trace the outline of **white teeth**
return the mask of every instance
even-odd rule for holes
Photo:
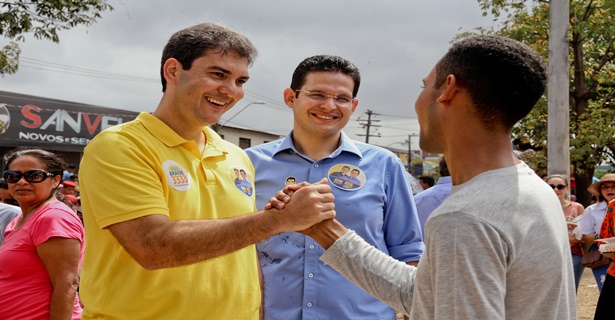
[[[335,117],[331,116],[317,115],[315,115],[316,117],[327,120],[331,120]]]
[[[212,103],[222,106],[226,104],[225,102],[221,101],[211,98],[207,97],[209,98],[206,98],[206,100]]]

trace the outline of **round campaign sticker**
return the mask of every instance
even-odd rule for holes
[[[330,168],[328,173],[329,181],[335,186],[340,189],[350,191],[354,191],[359,189],[365,184],[366,180],[366,176],[364,172],[359,168],[355,166],[348,164],[339,164]]]
[[[253,193],[253,178],[248,172],[248,171],[243,168],[239,167],[231,167],[229,171],[229,176],[231,180],[238,190],[239,190],[246,195],[250,197]]]
[[[173,188],[179,191],[187,191],[190,187],[192,183],[192,179],[190,175],[187,170],[183,168],[180,164],[172,160],[167,160],[163,162],[163,168],[165,175],[167,179],[167,183]]]

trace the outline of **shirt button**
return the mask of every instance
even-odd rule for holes
[[[307,307],[312,307],[313,304],[310,302],[308,302],[307,305]]]
[[[312,244],[310,245],[309,246],[310,249],[314,249],[315,247],[316,246]]]
[[[313,273],[309,273],[308,276],[309,278],[313,278],[314,274],[313,276]]]
[[[314,164],[314,167],[318,168],[319,166],[319,164]]]

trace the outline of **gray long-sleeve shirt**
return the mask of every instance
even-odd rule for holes
[[[415,319],[577,319],[576,299],[566,224],[561,213],[561,207],[553,191],[524,164],[515,166],[486,172],[461,185],[455,187],[447,200],[433,212],[426,225],[426,250],[417,269],[394,260],[371,247],[353,232],[348,233],[336,241],[320,259],[371,294]]]

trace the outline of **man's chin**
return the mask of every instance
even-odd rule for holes
[[[433,154],[442,154],[443,152],[442,148],[434,143],[429,141],[425,141],[425,139],[423,138],[419,138],[419,146],[422,151],[425,152]]]

